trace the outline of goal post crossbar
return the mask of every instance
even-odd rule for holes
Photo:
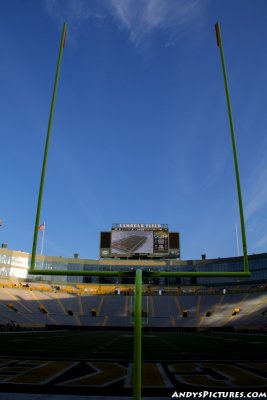
[[[77,270],[68,270],[46,269],[34,269],[36,268],[27,270],[29,275],[36,275],[71,276],[84,276],[107,277],[134,277],[136,273],[135,271],[101,271],[95,270],[91,271]],[[143,276],[148,277],[199,277],[250,277],[252,273],[245,271],[218,271],[220,272],[212,271],[205,271],[201,272],[185,271],[170,272],[166,271],[161,272],[159,271],[148,271],[142,270]]]

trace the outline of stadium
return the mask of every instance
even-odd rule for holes
[[[40,221],[45,172],[62,52],[65,45],[66,23],[63,28],[44,156],[36,215],[32,253],[9,249],[7,243],[3,243],[0,252],[0,337],[1,347],[0,370],[1,399],[71,399],[167,399],[178,397],[202,397],[236,397],[249,398],[266,397],[267,373],[266,347],[267,341],[267,253],[247,255],[245,226],[234,133],[219,25],[215,25],[217,42],[221,56],[229,117],[235,169],[243,250],[243,256],[208,259],[204,253],[196,260],[181,260],[180,232],[170,230],[167,223],[114,223],[109,230],[100,232],[99,259],[83,259],[76,253],[70,258],[37,254],[38,230],[45,230]]]
[[[71,258],[36,256],[37,272],[41,270],[46,274],[34,275],[29,272],[31,254],[8,249],[5,243],[0,250],[1,296],[0,300],[1,354],[1,388],[5,395],[11,392],[57,394],[89,396],[93,398],[131,398],[133,392],[135,304],[135,275],[137,270],[142,271],[141,315],[142,345],[142,398],[170,399],[175,391],[206,390],[241,391],[245,393],[264,390],[267,383],[266,354],[267,308],[267,253],[248,256],[251,277],[202,277],[201,272],[243,272],[243,257],[209,259],[203,254],[199,260],[180,260],[180,236],[178,232],[169,232],[167,224],[113,224],[111,230],[100,234],[100,258],[96,260],[80,259],[77,253]],[[184,273],[181,277],[161,277],[156,274],[171,272]]]

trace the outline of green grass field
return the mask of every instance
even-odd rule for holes
[[[0,334],[0,355],[16,357],[39,357],[67,359],[110,360],[124,360],[131,361],[133,357],[133,333],[125,331],[74,332],[70,331],[51,331],[49,332],[13,332]],[[144,361],[178,361],[182,359],[216,359],[225,360],[229,359],[244,360],[262,360],[265,356],[263,349],[267,347],[267,335],[261,335],[220,333],[188,333],[166,332],[144,332],[142,340],[142,357]]]
[[[133,331],[47,331],[45,332],[18,332],[0,333],[0,391],[7,392],[72,395],[100,396],[104,398],[125,399],[132,398],[133,390]],[[170,398],[174,390],[186,391],[194,389],[225,390],[264,390],[267,386],[267,360],[266,351],[267,335],[219,333],[208,333],[150,332],[144,331],[142,343],[142,396],[158,400]]]

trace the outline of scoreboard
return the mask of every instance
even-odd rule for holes
[[[117,223],[112,225],[111,231],[100,233],[100,258],[125,258],[129,259],[133,258],[180,258],[180,247],[179,232],[169,232],[167,224],[127,224]]]

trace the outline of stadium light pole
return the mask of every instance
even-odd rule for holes
[[[246,236],[244,218],[241,188],[239,173],[237,153],[236,148],[236,144],[234,131],[234,127],[231,108],[230,98],[228,86],[226,70],[224,58],[223,46],[221,36],[219,23],[217,22],[215,25],[216,36],[217,40],[217,44],[220,50],[221,59],[223,74],[226,96],[227,104],[229,119],[231,135],[232,144],[234,160],[236,178],[238,197],[239,207],[240,219],[242,238],[243,249],[244,269],[244,273],[249,271],[247,251]]]
[[[142,269],[136,270],[135,287],[135,297],[134,320],[134,400],[141,400],[141,384],[142,362]]]
[[[38,236],[38,228],[40,221],[40,215],[42,202],[44,182],[45,178],[47,159],[50,140],[52,123],[53,119],[57,90],[60,71],[62,56],[63,49],[65,45],[66,29],[66,23],[64,23],[63,26],[59,51],[58,60],[55,78],[52,98],[48,126],[46,140],[43,162],[39,191],[37,207],[35,224],[33,241],[31,262],[30,266],[30,270],[34,269],[36,257],[36,252]]]

